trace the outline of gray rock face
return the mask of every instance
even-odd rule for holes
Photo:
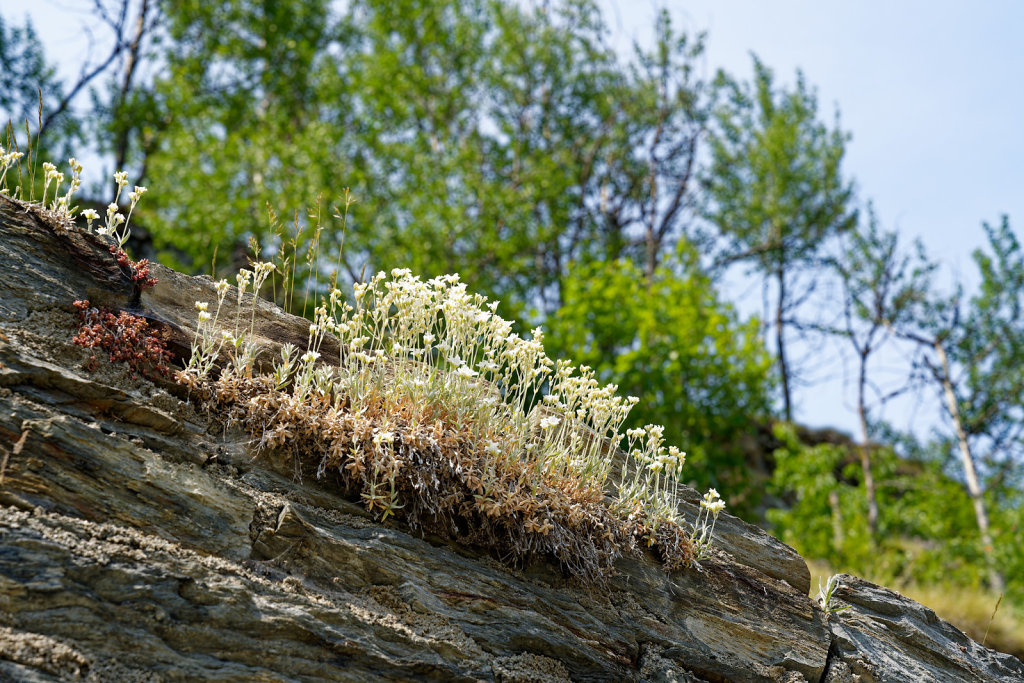
[[[197,301],[215,299],[211,281],[153,268],[161,283],[139,296],[108,253],[85,234],[59,232],[0,196],[0,260],[7,274],[0,285],[0,681],[193,681],[475,680],[496,681],[714,681],[887,680],[890,670],[919,670],[947,680],[1008,680],[1024,671],[1018,660],[983,649],[915,603],[850,577],[837,596],[855,606],[828,619],[806,593],[809,580],[804,561],[788,547],[734,516],[719,519],[720,549],[698,569],[666,574],[653,559],[622,559],[607,586],[581,587],[544,564],[511,569],[485,554],[376,522],[359,505],[318,482],[294,480],[289,462],[251,458],[244,437],[195,412],[176,385],[131,378],[126,368],[103,363],[91,374],[83,368],[90,353],[70,343],[76,325],[70,302],[79,298],[146,316],[186,349]],[[257,315],[257,334],[268,349],[306,335],[308,323],[261,303]],[[698,495],[692,491],[686,512],[693,516]]]
[[[1024,664],[1013,656],[996,652],[983,647],[937,616],[932,610],[895,592],[850,575],[840,575],[840,586],[835,593],[835,606],[849,608],[832,614],[829,618],[833,639],[832,657],[825,681],[859,680],[864,681],[1024,681]]]

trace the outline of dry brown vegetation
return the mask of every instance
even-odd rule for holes
[[[228,421],[243,426],[252,437],[256,452],[269,457],[290,456],[302,471],[333,479],[382,519],[392,516],[415,529],[466,544],[491,549],[500,559],[522,564],[536,558],[552,558],[569,574],[590,581],[607,575],[616,557],[652,547],[670,570],[683,567],[695,559],[690,538],[676,523],[664,522],[654,527],[639,502],[626,507],[607,497],[601,487],[578,477],[542,475],[536,460],[496,456],[481,449],[471,424],[457,428],[439,406],[426,420],[413,417],[423,412],[419,405],[387,406],[381,399],[379,411],[352,412],[349,401],[314,392],[300,404],[291,393],[277,389],[271,375],[241,375],[229,367],[216,379],[204,382],[188,372],[180,373],[179,380],[189,385],[198,401]]]

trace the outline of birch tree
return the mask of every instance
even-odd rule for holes
[[[1003,591],[1004,579],[994,559],[990,505],[985,494],[985,476],[1004,464],[1019,466],[1024,459],[1024,397],[1024,253],[1005,216],[998,226],[985,225],[988,241],[987,249],[978,249],[972,254],[982,280],[978,293],[966,301],[960,287],[949,297],[933,296],[916,319],[892,322],[892,328],[899,336],[918,345],[921,353],[916,369],[935,386],[944,409],[954,450],[958,453],[966,488],[971,498],[981,542],[987,561],[990,585],[996,591]]]

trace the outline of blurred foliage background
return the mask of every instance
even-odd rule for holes
[[[246,264],[254,249],[295,270],[298,284],[290,294],[276,282],[278,302],[301,314],[334,282],[359,282],[368,273],[404,266],[425,277],[457,271],[472,289],[502,301],[500,312],[523,329],[544,324],[550,354],[593,366],[601,378],[640,398],[633,424],[663,423],[667,440],[688,450],[692,484],[721,488],[735,513],[764,526],[823,567],[860,574],[919,596],[957,595],[977,608],[951,616],[978,638],[1000,593],[1008,626],[996,628],[988,643],[1024,654],[1019,615],[1024,606],[1021,473],[1024,418],[1024,254],[1008,218],[987,228],[988,242],[974,251],[978,290],[937,286],[937,266],[923,249],[887,229],[842,167],[848,132],[819,110],[815,89],[797,72],[794,87],[780,86],[770,66],[756,59],[750,83],[724,73],[701,77],[702,35],[689,34],[660,14],[649,42],[625,56],[611,47],[606,19],[592,0],[511,3],[488,0],[217,0],[93,0],[92,29],[106,36],[110,50],[84,65],[76,82],[62,82],[32,27],[0,14],[0,120],[7,122],[4,147],[32,150],[20,174],[9,174],[7,184],[35,190],[33,167],[78,152],[153,189],[136,214],[132,251],[193,273],[225,274]],[[803,429],[793,399],[803,357],[826,339],[843,339],[857,358],[858,435]],[[926,434],[902,433],[881,418],[891,396],[915,391],[936,396],[935,429]],[[762,319],[740,316],[721,283],[736,273],[760,282],[768,316]],[[896,388],[877,379],[881,349],[898,349],[904,377]],[[113,183],[96,182],[85,193],[101,213],[113,196]]]

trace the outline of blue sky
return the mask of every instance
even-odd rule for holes
[[[665,3],[648,0],[599,0],[616,42],[625,49],[634,40],[648,37],[656,8],[667,5],[679,28],[708,31],[705,67],[708,78],[720,67],[743,79],[751,75],[751,51],[775,71],[778,83],[791,83],[798,67],[817,90],[823,116],[831,117],[834,106],[840,109],[842,126],[854,135],[847,152],[846,172],[856,180],[861,200],[872,200],[884,227],[897,229],[908,239],[922,237],[931,255],[944,265],[947,281],[955,275],[968,284],[974,280],[970,252],[983,242],[982,221],[996,222],[1005,212],[1020,235],[1024,218],[1024,1],[988,0],[983,3],[940,1],[852,2],[725,0],[677,0]],[[85,14],[73,10],[90,4],[76,0],[3,0],[3,16],[17,23],[30,14],[52,58],[66,76],[73,76],[89,45],[80,28]],[[853,430],[854,417],[841,381],[841,363],[837,357],[820,376],[827,381],[797,395],[797,418],[810,424],[833,425]],[[887,416],[903,427],[911,413],[895,404]],[[760,311],[760,298],[756,293],[741,305],[748,312]]]

